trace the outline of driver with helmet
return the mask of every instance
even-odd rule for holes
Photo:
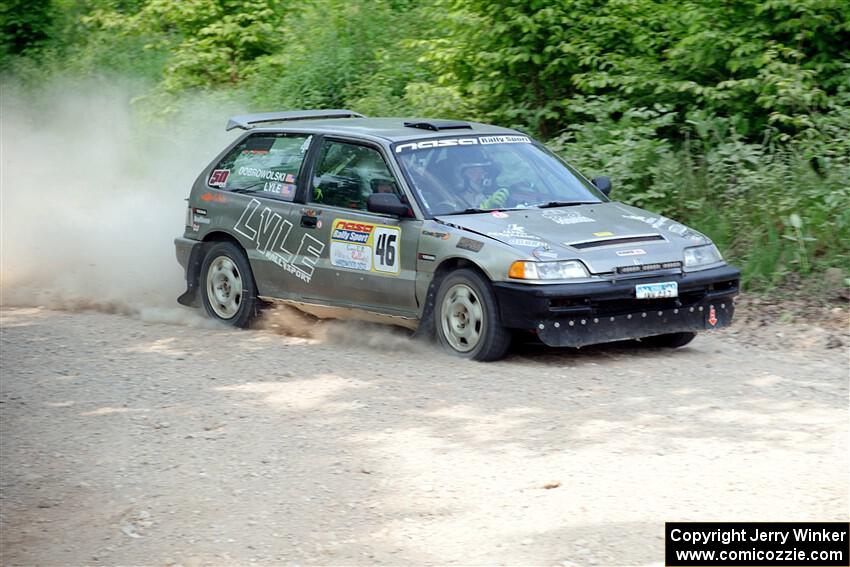
[[[467,206],[474,208],[498,208],[504,206],[509,196],[508,190],[504,188],[496,189],[494,185],[495,179],[498,174],[498,167],[488,161],[462,162],[459,168],[461,182],[460,195]]]
[[[455,195],[461,203],[464,208],[472,208],[491,209],[505,206],[509,195],[508,190],[496,188],[496,178],[499,174],[500,166],[487,159],[480,148],[462,146],[448,150],[443,165],[444,171],[452,173],[451,185],[455,187]]]

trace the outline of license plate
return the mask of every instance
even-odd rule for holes
[[[661,283],[641,284],[635,286],[636,298],[641,299],[672,298],[678,297],[678,286],[677,282],[659,282]]]

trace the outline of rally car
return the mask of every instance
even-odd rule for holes
[[[184,234],[175,240],[177,257],[186,274],[187,290],[177,301],[190,306],[202,305],[208,316],[239,328],[249,325],[264,305],[280,301],[321,317],[355,317],[409,327],[424,335],[433,334],[449,352],[480,361],[496,360],[505,354],[515,331],[531,332],[548,346],[574,346],[637,338],[655,345],[675,347],[688,343],[697,331],[727,326],[732,319],[740,272],[727,264],[708,237],[673,220],[608,199],[612,184],[606,176],[588,179],[528,135],[516,130],[472,122],[429,119],[368,118],[345,109],[263,113],[230,118],[226,128],[245,130],[200,173],[189,194]]]

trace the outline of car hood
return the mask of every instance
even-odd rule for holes
[[[705,236],[675,221],[637,208],[615,202],[542,209],[525,209],[462,215],[449,215],[436,217],[439,222],[495,239],[527,253],[538,260],[581,259],[592,274],[612,273],[618,267],[682,261],[684,248],[710,242]]]

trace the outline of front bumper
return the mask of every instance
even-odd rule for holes
[[[734,313],[733,297],[738,293],[740,271],[730,265],[697,272],[627,278],[589,283],[536,285],[508,282],[497,282],[493,284],[499,302],[502,324],[509,328],[533,330],[546,345],[579,347],[591,344],[639,338],[662,334],[720,328],[730,324]],[[676,280],[680,297],[663,299],[635,299],[636,284],[656,283]]]

